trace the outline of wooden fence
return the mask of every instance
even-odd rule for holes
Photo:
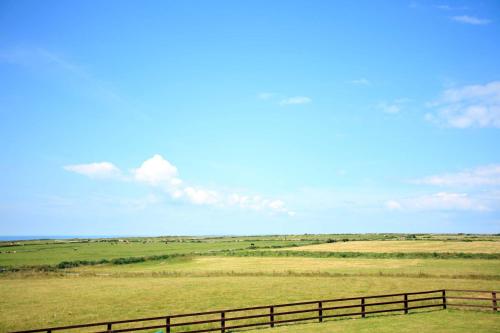
[[[316,321],[321,322],[327,318],[348,317],[359,317],[364,318],[368,315],[384,313],[397,312],[408,314],[410,310],[433,308],[442,309],[449,307],[465,307],[498,310],[497,304],[496,291],[458,290],[443,289],[437,290],[332,299],[230,309],[144,318],[45,328],[13,332],[14,333],[26,333],[45,332],[50,333],[69,330],[75,332],[114,333],[147,330],[160,330],[166,333],[195,333],[219,331],[223,333],[227,333],[236,329],[260,326],[266,326],[273,327],[278,324],[306,321]],[[89,328],[93,330],[83,330]]]

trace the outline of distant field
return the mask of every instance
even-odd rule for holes
[[[468,242],[460,241],[350,241],[348,242],[337,242],[302,246],[292,249],[295,251],[314,251],[337,252],[425,252],[452,252],[475,253],[500,253],[500,241],[472,241]]]
[[[76,272],[93,272],[97,274],[144,273],[177,273],[187,275],[194,274],[198,275],[231,274],[316,274],[326,273],[333,274],[397,274],[402,275],[406,274],[419,275],[417,274],[436,276],[442,275],[447,276],[480,276],[484,278],[495,278],[500,281],[500,260],[426,259],[359,259],[320,258],[242,257],[195,257],[193,258],[180,258],[175,260],[161,261],[150,261],[142,263],[125,265],[111,265],[83,266],[71,271]]]
[[[220,239],[193,241],[161,241],[153,238],[153,240],[118,242],[107,241],[103,242],[68,242],[22,242],[20,246],[0,246],[0,266],[38,265],[49,264],[57,264],[63,261],[82,260],[93,260],[171,254],[202,253],[225,250],[238,250],[252,248],[260,248],[298,245],[311,243],[311,241],[289,240],[246,240]]]

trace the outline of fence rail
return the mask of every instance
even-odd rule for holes
[[[364,318],[370,314],[375,314],[397,312],[408,314],[410,310],[431,308],[464,307],[492,309],[494,311],[498,311],[496,291],[459,290],[447,289],[355,297],[330,299],[239,308],[162,316],[125,320],[101,322],[18,331],[11,333],[36,333],[41,332],[52,333],[56,331],[76,330],[86,328],[97,328],[93,333],[116,333],[160,329],[166,333],[198,333],[219,331],[223,333],[236,329],[260,326],[266,326],[273,327],[277,324],[316,320],[322,323],[326,318],[349,317],[357,316]],[[252,322],[256,319],[262,319],[266,321]],[[303,313],[307,316],[299,316]],[[207,316],[213,317],[207,320]],[[462,302],[457,304],[456,300]],[[468,303],[463,301],[474,301]],[[126,325],[133,327],[122,327]],[[138,326],[133,324],[143,324]],[[484,304],[487,300],[488,305]]]
[[[448,306],[465,308],[469,307],[474,308],[483,308],[490,309],[494,311],[498,311],[497,298],[497,291],[471,290],[455,290],[449,289],[448,292],[454,295],[445,297],[449,300],[472,301],[478,301],[480,302],[466,303],[458,303],[454,302],[448,303]],[[488,301],[489,304],[485,304],[484,301]]]

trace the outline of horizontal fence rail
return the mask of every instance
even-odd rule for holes
[[[273,327],[278,324],[282,324],[306,321],[315,321],[322,322],[327,318],[348,317],[358,317],[365,318],[367,315],[398,312],[408,314],[410,310],[434,308],[441,309],[452,307],[486,308],[498,311],[496,291],[484,291],[440,289],[436,290],[378,295],[330,299],[229,309],[143,318],[54,327],[12,332],[13,333],[27,333],[65,331],[81,332],[85,328],[90,328],[95,330],[84,332],[101,333],[114,333],[151,330],[161,331],[167,333],[190,333],[213,332],[218,331],[224,333],[235,329],[262,326]]]
[[[498,311],[497,295],[498,291],[471,290],[457,290],[447,289],[448,294],[446,296],[446,300],[450,300],[453,302],[448,302],[448,306],[452,307],[469,308],[477,308],[490,309],[494,311]]]

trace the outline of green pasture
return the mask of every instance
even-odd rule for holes
[[[58,277],[42,276],[18,277],[4,277],[0,279],[0,328],[1,332],[47,326],[110,320],[116,320],[219,309],[342,297],[449,288],[469,289],[478,288],[489,290],[498,289],[498,281],[485,280],[376,277],[286,277],[280,276],[206,277]]]
[[[448,310],[405,315],[387,315],[359,320],[337,320],[321,323],[296,324],[260,330],[257,332],[264,333],[297,333],[301,332],[334,333],[338,332],[347,333],[409,333],[420,332],[459,333],[482,332],[500,332],[500,315],[495,313]]]
[[[213,251],[251,249],[301,245],[311,243],[311,241],[290,240],[228,239],[173,240],[148,239],[140,240],[125,240],[119,241],[100,241],[78,242],[63,241],[59,242],[23,242],[16,246],[0,246],[0,266],[46,265],[57,264],[63,261],[86,260],[94,260],[161,255],[198,253],[209,253]]]

